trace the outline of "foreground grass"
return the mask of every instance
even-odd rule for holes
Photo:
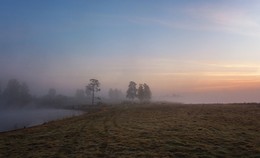
[[[10,132],[0,134],[0,157],[260,157],[260,105],[174,105],[166,104],[164,105],[136,105],[108,106],[99,111],[88,114],[59,121],[52,122],[41,126]]]

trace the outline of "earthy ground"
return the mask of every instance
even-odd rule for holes
[[[132,105],[110,106],[103,107],[100,111],[87,114],[78,117],[52,122],[41,126],[5,133],[0,133],[0,157],[6,158],[7,157],[74,157],[260,157],[260,105],[255,104],[249,105],[181,105],[160,104],[156,105]]]

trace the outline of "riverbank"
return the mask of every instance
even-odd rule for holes
[[[72,106],[67,106],[63,107],[55,108],[48,106],[34,106],[14,107],[10,108],[0,109],[0,133],[17,130],[45,124],[51,121],[55,121],[71,117],[80,115],[84,113],[94,112],[99,110],[103,107],[102,106],[80,105],[74,106],[76,105]]]

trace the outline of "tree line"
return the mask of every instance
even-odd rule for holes
[[[139,84],[139,86],[137,90],[137,85],[134,81],[130,81],[129,84],[126,94],[126,98],[130,99],[133,102],[135,98],[138,98],[142,103],[145,102],[150,102],[152,95],[150,88],[146,83],[142,84]],[[90,83],[86,86],[86,92],[87,94],[92,96],[92,106],[94,103],[96,98],[97,99],[101,99],[97,97],[95,97],[95,93],[100,91],[100,82],[96,79],[90,79]],[[120,90],[116,89],[110,89],[109,92],[109,97],[114,100],[118,98],[122,93]]]
[[[17,104],[21,105],[25,105],[29,103],[31,101],[32,97],[30,94],[29,88],[25,82],[20,83],[19,81],[15,79],[12,79],[8,81],[6,88],[2,90],[1,86],[0,89],[0,102],[7,105],[17,105]]]
[[[137,98],[141,101],[139,102],[150,102],[150,101],[152,94],[150,88],[146,83],[142,84],[141,85],[140,83],[138,88],[136,87],[137,85],[134,81],[130,81],[127,91],[127,93],[126,97],[131,100],[133,101],[136,97]]]
[[[43,105],[50,106],[57,106],[81,104],[89,104],[93,105],[97,104],[101,102],[101,98],[97,96],[97,93],[101,91],[101,83],[96,79],[90,79],[88,84],[85,87],[85,89],[77,89],[74,97],[70,97],[58,94],[54,88],[50,88],[46,95],[42,96],[43,97],[38,97],[31,95],[30,90],[28,86],[25,82],[20,82],[16,79],[10,79],[3,90],[0,83],[0,105],[13,106],[23,106],[29,104]],[[139,87],[137,89],[137,85],[134,81],[130,81],[128,88],[126,92],[126,98],[129,99],[133,102],[137,98],[141,102],[149,102],[152,94],[150,88],[146,83],[142,84],[139,84]],[[124,96],[122,91],[118,89],[114,89],[110,88],[108,92],[109,99],[118,102],[123,101]]]

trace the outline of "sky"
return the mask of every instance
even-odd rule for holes
[[[0,0],[0,81],[3,86],[10,79],[15,78],[27,82],[33,94],[42,95],[46,94],[49,88],[55,88],[60,94],[73,95],[78,88],[84,88],[91,78],[97,78],[101,83],[102,95],[106,94],[109,88],[116,88],[126,91],[129,81],[134,81],[138,84],[147,83],[152,90],[153,98],[185,103],[260,102],[260,1],[256,0],[181,0],[98,0],[23,0]]]

